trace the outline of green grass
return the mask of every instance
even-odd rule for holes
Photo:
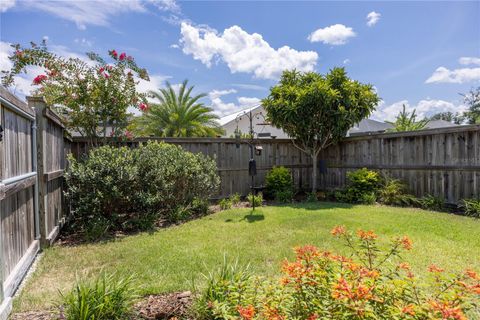
[[[15,304],[16,312],[48,307],[58,299],[58,291],[71,288],[77,274],[96,274],[101,270],[128,275],[135,274],[143,294],[191,289],[192,279],[200,279],[200,273],[220,265],[225,254],[232,258],[238,257],[241,262],[250,263],[255,272],[270,275],[277,273],[284,257],[293,258],[292,247],[303,244],[314,244],[321,248],[346,253],[341,243],[330,235],[329,231],[336,225],[342,224],[353,230],[361,228],[375,231],[383,242],[398,235],[409,235],[414,242],[414,249],[404,256],[417,272],[424,273],[428,265],[434,263],[451,271],[460,271],[468,266],[480,271],[480,220],[447,214],[416,209],[379,206],[354,206],[330,203],[318,203],[287,206],[261,207],[250,216],[250,209],[233,209],[211,215],[201,219],[153,233],[144,233],[109,242],[69,247],[54,247],[46,250],[35,272]]]

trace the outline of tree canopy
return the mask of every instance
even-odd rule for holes
[[[273,125],[282,129],[291,137],[295,146],[307,153],[313,159],[312,191],[316,191],[317,179],[317,161],[319,152],[330,145],[336,143],[346,136],[349,129],[354,125],[369,116],[379,101],[378,97],[372,85],[353,80],[348,77],[344,68],[334,68],[324,75],[313,72],[284,71],[278,84],[271,88],[269,96],[261,101],[267,113],[267,118]]]
[[[223,130],[217,122],[218,116],[214,114],[212,109],[206,106],[199,100],[207,95],[203,93],[193,96],[192,93],[194,86],[188,87],[188,82],[186,79],[180,86],[177,92],[168,81],[166,87],[156,91],[151,91],[150,95],[159,102],[150,104],[148,108],[144,109],[142,115],[133,121],[131,128],[138,135],[149,136],[151,135],[163,137],[214,137],[222,134]]]
[[[12,70],[3,73],[2,82],[6,87],[14,84],[15,75],[26,72],[28,66],[37,66],[45,69],[45,73],[37,75],[33,80],[33,84],[38,87],[33,94],[43,96],[48,104],[57,108],[61,113],[66,115],[64,120],[69,128],[79,132],[83,136],[88,137],[91,143],[95,143],[99,137],[106,138],[107,132],[106,127],[111,125],[113,135],[124,135],[128,117],[127,108],[131,106],[139,108],[146,105],[146,94],[138,92],[136,88],[139,79],[149,80],[147,71],[137,65],[133,58],[125,53],[119,53],[115,50],[109,50],[109,62],[96,53],[87,53],[89,60],[86,61],[78,58],[64,58],[48,50],[45,41],[40,45],[31,42],[30,47],[23,47],[18,44],[13,45],[15,52],[9,58],[13,64]]]
[[[411,113],[406,111],[406,107],[403,103],[403,108],[401,112],[396,116],[396,120],[394,122],[386,121],[388,123],[392,124],[394,128],[387,130],[392,132],[411,131],[420,130],[424,128],[427,124],[429,120],[428,119],[424,119],[417,121],[416,119],[417,117],[415,108]]]

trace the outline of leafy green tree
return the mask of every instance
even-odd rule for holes
[[[403,110],[396,116],[396,120],[394,122],[386,121],[388,123],[392,124],[394,128],[387,130],[392,132],[411,131],[420,130],[424,128],[427,124],[429,120],[425,119],[416,122],[416,117],[417,117],[415,108],[411,113],[406,111],[405,105],[403,105]]]
[[[9,58],[13,64],[12,70],[3,72],[2,83],[6,86],[13,85],[15,76],[26,71],[28,66],[37,66],[45,69],[45,74],[36,75],[32,83],[38,87],[32,94],[44,96],[48,105],[56,107],[60,114],[66,114],[65,121],[69,128],[78,132],[83,136],[89,138],[90,143],[97,144],[99,138],[106,139],[107,133],[107,126],[111,126],[113,135],[117,136],[127,134],[125,130],[128,115],[127,110],[128,106],[141,107],[146,106],[146,95],[136,90],[137,79],[149,80],[148,74],[146,70],[137,66],[133,58],[125,53],[118,54],[115,50],[109,51],[110,62],[105,60],[97,54],[92,52],[86,54],[91,61],[87,62],[77,58],[64,58],[49,51],[44,40],[40,45],[33,43],[28,47],[22,47],[18,44],[12,45],[15,51]]]
[[[324,75],[313,72],[284,71],[278,84],[271,88],[269,96],[261,101],[267,113],[267,119],[275,126],[281,128],[291,137],[295,146],[309,155],[313,160],[312,183],[312,191],[316,191],[317,185],[317,165],[319,152],[329,146],[339,141],[346,136],[347,132],[352,126],[370,115],[379,101],[378,97],[372,85],[360,83],[349,78],[344,68],[333,68],[330,72]]]
[[[441,112],[436,114],[431,117],[430,116],[430,120],[442,120],[450,122],[457,124],[461,124],[463,120],[463,118],[461,114],[457,112],[458,113],[453,113],[449,111],[447,112]]]
[[[134,120],[131,127],[133,131],[139,135],[147,136],[151,135],[165,137],[214,137],[222,134],[223,130],[217,122],[218,116],[212,113],[212,109],[198,101],[207,95],[203,93],[192,97],[193,86],[187,87],[188,82],[186,79],[181,85],[177,93],[168,81],[166,87],[157,91],[151,91],[150,94],[159,102],[150,104],[148,109],[143,110],[143,114],[138,118]]]
[[[470,124],[480,124],[480,87],[476,87],[478,88],[472,89],[466,94],[461,94],[464,98],[464,102],[469,108],[469,110],[464,113],[464,117],[467,123]]]

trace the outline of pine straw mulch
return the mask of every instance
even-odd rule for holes
[[[145,320],[168,319],[189,319],[189,310],[192,302],[193,296],[190,291],[165,294],[153,295],[146,296],[134,305],[134,314],[129,320]],[[42,310],[40,311],[34,311],[12,314],[9,319],[12,320],[59,320],[64,318],[60,316],[58,310]]]

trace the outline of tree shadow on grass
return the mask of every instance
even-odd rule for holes
[[[262,214],[255,214],[255,212],[253,210],[250,212],[251,213],[244,216],[243,220],[245,220],[250,223],[255,223],[253,222],[261,221],[265,219],[265,216]]]

